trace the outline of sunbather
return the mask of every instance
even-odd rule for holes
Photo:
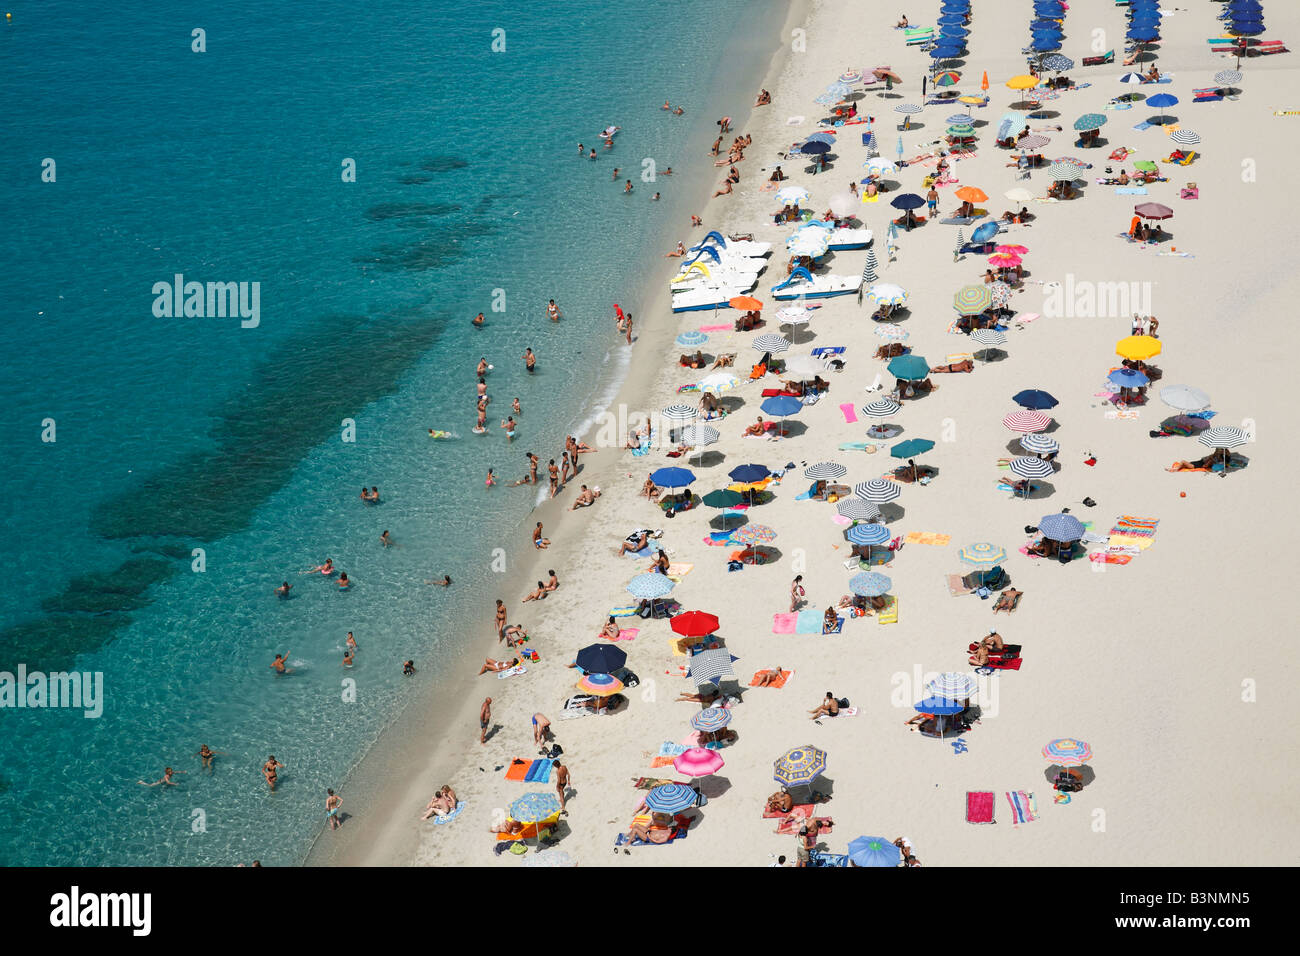
[[[503,834],[515,835],[521,833],[524,829],[525,825],[518,821],[508,818],[500,823],[488,828],[489,832]]]
[[[706,691],[702,691],[692,694],[681,692],[675,702],[694,702],[709,706],[716,700],[720,692],[716,689]]]
[[[703,369],[705,361],[702,352],[698,351],[694,355],[684,354],[679,357],[679,364],[684,367],[695,369]]]
[[[716,369],[718,368],[733,367],[736,356],[735,353],[726,353],[718,356],[712,368]]]
[[[874,357],[878,359],[888,359],[900,356],[905,354],[906,348],[902,343],[894,342],[880,346],[877,350]]]
[[[823,633],[832,633],[838,627],[838,616],[836,612],[836,608],[832,606],[828,606],[824,614],[823,625]]]
[[[1019,600],[1024,592],[1013,588],[1009,588],[1000,595],[993,609],[994,613],[1001,611],[1011,612],[1015,610]]]
[[[646,497],[652,502],[657,502],[660,495],[661,491],[651,478],[648,476],[639,493],[640,496]]]
[[[757,416],[755,424],[748,426],[743,433],[746,436],[761,437],[765,432],[765,424],[761,416]]]
[[[489,658],[485,658],[485,662],[478,673],[481,675],[489,671],[496,672],[507,671],[519,665],[519,658],[514,658],[509,661],[501,661]]]
[[[601,629],[597,637],[611,640],[615,639],[619,636],[620,628],[614,616],[611,615]]]
[[[631,540],[626,539],[621,543],[616,555],[621,556],[629,552],[637,553],[644,549],[648,545],[649,535],[645,530],[641,530],[635,537],[629,536]]]
[[[973,372],[975,366],[973,360],[968,359],[946,365],[931,367],[929,373],[950,373]]]
[[[833,717],[837,716],[839,711],[839,704],[831,692],[828,691],[822,703],[816,708],[810,712],[811,718],[815,720],[822,716]]]
[[[671,815],[660,813],[654,813],[648,826],[643,823],[634,823],[629,829],[628,834],[631,839],[638,839],[649,843],[662,844],[667,843],[672,836],[674,820]]]
[[[771,670],[763,670],[758,672],[755,676],[755,681],[753,685],[763,687],[772,685],[780,679],[781,675],[781,669],[779,665]]]
[[[793,810],[794,804],[793,798],[787,790],[784,788],[769,797],[765,806],[765,813],[769,814],[780,813],[789,813]]]

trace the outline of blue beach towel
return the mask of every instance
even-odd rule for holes
[[[808,609],[799,612],[796,621],[795,633],[804,634],[820,634],[822,629],[823,612],[815,609]]]
[[[548,783],[554,761],[550,759],[538,759],[533,761],[525,777],[525,782],[533,782]]]
[[[1115,188],[1115,195],[1147,195],[1148,191],[1146,187],[1142,186],[1120,186]]]
[[[453,821],[459,814],[465,806],[464,801],[458,801],[456,807],[448,813],[442,816],[434,816],[432,819],[435,824],[440,825],[444,825]]]
[[[822,357],[828,355],[837,355],[846,352],[846,346],[822,346],[812,349],[810,355],[817,357]]]

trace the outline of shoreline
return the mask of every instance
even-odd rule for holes
[[[484,636],[468,642],[454,669],[436,681],[421,684],[336,790],[345,797],[345,825],[333,833],[322,825],[301,861],[307,866],[411,866],[422,836],[432,824],[417,820],[420,806],[446,781],[459,788],[482,759],[484,751],[471,740],[482,696],[493,696],[493,725],[500,725],[504,704],[494,696],[501,684],[487,685],[482,677],[460,677],[480,655],[491,656],[505,645],[490,638],[492,596],[483,596]],[[603,414],[596,416],[592,407],[579,410],[576,422],[595,420],[578,439],[590,439],[611,412],[621,422],[620,409],[628,409],[627,418],[660,407],[652,401],[661,389],[662,359],[681,330],[678,316],[671,313],[667,280],[679,269],[678,260],[662,258],[675,242],[701,238],[704,231],[729,227],[710,218],[720,201],[711,197],[719,172],[710,167],[676,204],[684,209],[694,205],[707,225],[692,232],[667,230],[647,252],[653,265],[643,273],[640,296],[624,300],[640,303],[632,311],[636,330],[630,363]],[[516,526],[520,535],[528,535],[530,521],[542,521],[548,530],[563,528],[565,539],[540,554],[527,542],[506,549],[510,584],[500,595],[511,610],[510,622],[517,622],[511,603],[519,582],[533,579],[554,565],[565,583],[565,561],[588,545],[590,520],[611,507],[607,492],[623,475],[625,449],[597,447],[575,479],[571,479],[556,499],[535,503]],[[751,99],[734,130],[742,131],[757,109],[751,102],[760,87],[772,88],[793,54],[781,39],[746,94]],[[814,0],[792,0],[777,38],[788,37],[792,28],[808,20]],[[602,499],[593,506],[569,514],[567,507],[580,484],[602,487]],[[465,733],[466,744],[444,742],[430,755],[421,739],[438,738],[438,726]],[[546,667],[554,641],[536,624],[530,624],[531,647],[538,650]],[[599,379],[591,389],[593,398],[605,391]],[[564,600],[564,588],[548,600],[553,604]],[[612,348],[628,348],[619,341]]]

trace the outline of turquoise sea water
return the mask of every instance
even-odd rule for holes
[[[626,358],[614,335],[610,302],[633,308],[640,259],[675,214],[682,178],[639,181],[642,159],[682,167],[706,148],[713,121],[696,108],[726,68],[719,25],[772,9],[735,0],[681,4],[514,2],[271,5],[235,0],[225,5],[18,3],[0,33],[6,130],[0,150],[1,308],[7,333],[0,369],[3,523],[0,533],[0,667],[103,672],[106,712],[94,721],[75,711],[0,710],[0,864],[295,863],[320,825],[325,786],[336,786],[401,705],[406,657],[430,680],[468,636],[485,630],[491,548],[507,545],[534,498],[528,489],[482,489],[487,466],[508,481],[523,473],[526,449],[551,458]],[[179,273],[196,282],[260,282],[260,325],[243,329],[238,318],[155,317],[153,286]],[[489,436],[472,437],[474,366],[481,355],[493,363]],[[575,153],[608,123],[624,126],[614,148],[590,162]],[[328,557],[356,581],[350,593],[300,571]],[[516,394],[525,408],[513,447],[495,426]],[[272,752],[287,766],[271,796],[257,768]],[[139,787],[169,764],[186,772],[176,789]],[[500,289],[506,306],[480,331],[468,325]],[[193,755],[202,742],[225,754],[208,778]],[[349,629],[362,647],[352,671],[339,667]],[[385,502],[372,508],[357,500],[361,485],[379,485]],[[268,663],[287,650],[295,673],[276,679]],[[538,375],[525,375],[521,355],[529,345],[539,354]],[[445,572],[458,581],[451,593],[422,583]],[[684,118],[657,109],[666,96],[691,108]],[[713,106],[741,113],[752,90]],[[558,327],[544,317],[551,296],[566,312]],[[450,428],[462,438],[431,442],[428,427]],[[295,597],[281,603],[271,592],[287,576]],[[206,52],[192,52],[192,29],[206,30]],[[356,160],[357,182],[342,182],[343,160]],[[192,549],[205,549],[206,571],[192,571]],[[341,440],[345,418],[355,419],[356,441]],[[41,181],[45,159],[55,160],[55,183]],[[344,702],[344,677],[355,680],[356,702]],[[504,30],[505,51],[493,52],[494,29]],[[379,548],[386,528],[401,547]]]

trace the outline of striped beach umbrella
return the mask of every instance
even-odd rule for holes
[[[859,289],[868,287],[869,284],[876,281],[878,264],[876,256],[872,248],[868,248],[862,276],[862,284]]]
[[[875,503],[854,497],[840,499],[836,504],[837,514],[855,521],[873,521],[881,516],[881,512]]]
[[[1013,459],[1009,466],[1012,473],[1020,477],[1028,479],[1041,479],[1049,477],[1054,474],[1054,469],[1051,464],[1036,456],[1022,456]]]
[[[720,433],[710,426],[699,423],[695,423],[687,426],[681,430],[681,443],[688,447],[703,447],[717,443],[720,439]]]
[[[1032,134],[1020,140],[1018,144],[1023,149],[1039,149],[1045,147],[1050,143],[1050,139],[1045,136],[1037,134]]]
[[[991,348],[1005,344],[1008,339],[1005,334],[995,329],[977,329],[970,333],[970,338],[975,342],[986,347],[984,350],[987,358],[987,350]]]
[[[861,411],[869,417],[878,418],[887,418],[901,411],[902,406],[891,399],[882,398],[862,406]]]
[[[903,103],[894,107],[894,111],[898,113],[912,115],[920,113],[922,109],[921,107],[910,103]]]
[[[705,733],[712,733],[728,725],[731,719],[731,711],[722,707],[709,707],[696,712],[692,717],[690,723],[693,728]]]
[[[852,544],[867,545],[877,545],[887,543],[892,535],[885,525],[865,523],[855,525],[846,530],[845,536]]]
[[[1019,443],[1022,449],[1034,454],[1045,454],[1059,451],[1059,444],[1048,435],[1031,433],[1022,435],[1019,439]]]
[[[955,293],[953,300],[954,307],[959,314],[966,315],[973,315],[978,314],[991,307],[993,303],[992,295],[986,285],[965,285]]]
[[[512,820],[525,824],[536,823],[557,815],[562,810],[555,794],[547,792],[534,791],[526,794],[512,802],[509,808],[509,815]]]
[[[777,202],[783,205],[798,205],[805,201],[809,198],[809,193],[805,188],[795,185],[787,185],[781,189],[774,195]]]
[[[732,533],[732,540],[739,543],[752,545],[772,542],[776,536],[776,532],[768,526],[753,524],[747,524]]]
[[[1059,738],[1048,743],[1042,750],[1043,756],[1054,763],[1064,766],[1079,766],[1091,760],[1093,755],[1090,745],[1083,741],[1073,738]]]
[[[865,500],[877,503],[886,503],[897,499],[901,494],[901,486],[896,482],[881,478],[875,478],[855,485],[854,494]]]
[[[1209,395],[1200,389],[1187,385],[1170,385],[1161,389],[1159,395],[1161,401],[1170,407],[1182,412],[1199,412],[1208,409],[1212,403]]]
[[[1025,433],[1042,431],[1049,427],[1052,421],[1050,417],[1040,412],[1029,409],[1023,409],[1011,413],[1002,420],[1003,425],[1013,431]]]
[[[777,334],[768,333],[758,336],[751,344],[751,348],[756,351],[764,353],[781,353],[787,351],[790,347],[790,342],[782,336]]]
[[[626,587],[626,590],[636,598],[646,600],[656,600],[665,596],[673,590],[675,583],[665,575],[656,573],[643,573],[633,578]]]
[[[889,577],[878,572],[870,571],[856,574],[850,578],[848,584],[851,591],[856,595],[866,597],[877,597],[888,593],[892,586],[892,582]],[[855,528],[869,527],[882,527],[878,525],[859,525]]]
[[[987,260],[989,264],[999,269],[1015,267],[1022,264],[1022,260],[1019,256],[1011,254],[995,252],[989,256]]]
[[[1213,78],[1215,82],[1223,86],[1231,86],[1242,81],[1244,77],[1242,73],[1236,70],[1223,70],[1216,73]]]
[[[1118,341],[1116,347],[1116,354],[1123,358],[1135,361],[1145,361],[1161,353],[1162,345],[1160,340],[1151,336],[1139,335],[1132,335]]]
[[[804,472],[805,477],[816,480],[832,480],[844,476],[847,472],[847,467],[834,462],[822,461],[806,468]]]
[[[1042,517],[1039,523],[1039,529],[1043,536],[1052,540],[1060,542],[1068,542],[1080,539],[1086,530],[1082,522],[1072,515],[1060,513]]]
[[[618,692],[624,688],[623,682],[606,673],[590,673],[584,675],[576,684],[577,688],[598,697],[608,697]]]
[[[668,406],[661,411],[661,417],[668,421],[679,422],[690,422],[697,418],[699,414],[698,409],[692,406],[678,403]]]
[[[1001,547],[988,542],[978,542],[962,547],[958,553],[959,559],[969,565],[976,567],[989,567],[1002,563],[1006,558],[1006,551]]]
[[[866,169],[881,174],[897,172],[897,165],[892,161],[887,160],[882,157],[870,157],[861,165]]]
[[[1055,182],[1061,181],[1072,182],[1079,177],[1079,167],[1072,163],[1057,161],[1052,164],[1047,170],[1047,174],[1050,179]]]
[[[907,303],[908,293],[902,287],[892,283],[876,283],[869,288],[867,294],[878,303],[895,307]]]
[[[839,75],[838,81],[845,84],[855,84],[862,81],[863,75],[861,71],[854,69],[849,69]]]
[[[873,330],[875,334],[886,341],[895,342],[900,342],[906,340],[911,333],[895,323],[882,323],[876,325]]]
[[[929,682],[928,687],[933,696],[960,701],[968,699],[976,694],[978,687],[976,680],[971,674],[950,672],[941,674]]]
[[[810,784],[826,770],[827,756],[824,751],[811,745],[791,749],[774,762],[774,780],[785,787],[792,787]]]
[[[857,867],[874,867],[878,868],[897,867],[902,861],[902,852],[899,847],[882,837],[868,836],[861,836],[848,843],[847,854],[851,863]]]
[[[1042,66],[1057,73],[1067,71],[1074,67],[1074,61],[1068,57],[1061,54],[1052,54],[1043,59]]]
[[[1207,447],[1222,449],[1229,449],[1245,444],[1249,441],[1249,434],[1240,428],[1231,426],[1216,426],[1207,429],[1197,437],[1198,442]]]
[[[685,347],[697,347],[706,343],[709,339],[708,335],[697,330],[689,330],[678,335],[675,340],[675,344]]]
[[[699,391],[717,394],[738,387],[740,380],[732,374],[720,372],[709,375],[696,384]]]
[[[692,655],[689,659],[687,667],[687,675],[693,679],[697,687],[702,687],[708,684],[719,686],[723,678],[735,676],[731,665],[735,659],[726,648],[711,648]]]
[[[724,760],[716,751],[699,747],[693,747],[674,758],[673,765],[678,772],[693,778],[708,776],[718,771],[724,764]]]
[[[934,76],[934,85],[938,87],[947,87],[955,85],[960,81],[960,74],[955,71],[942,71]]]
[[[646,808],[653,812],[673,814],[695,807],[698,801],[698,795],[694,789],[682,783],[668,783],[652,788],[645,797]]]
[[[1201,137],[1192,130],[1182,129],[1171,131],[1170,137],[1172,141],[1180,145],[1198,145],[1201,141]]]
[[[1121,84],[1130,85],[1139,85],[1145,82],[1145,78],[1143,74],[1135,72],[1127,72],[1120,76],[1118,80]]]

